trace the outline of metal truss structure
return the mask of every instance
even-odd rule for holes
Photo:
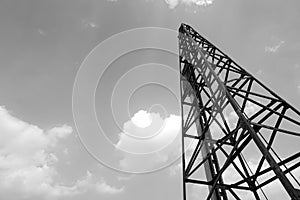
[[[293,107],[245,70],[220,50],[200,35],[190,26],[182,24],[179,29],[179,44],[180,82],[182,117],[182,138],[183,190],[184,200],[191,198],[212,200],[245,199],[267,199],[277,194],[277,191],[282,190],[286,198],[296,200],[300,199],[299,184],[300,175],[299,171],[300,161],[300,112]]]

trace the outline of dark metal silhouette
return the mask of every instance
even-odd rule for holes
[[[278,182],[293,200],[300,200],[299,185],[299,178],[294,173],[300,164],[300,112],[293,107],[250,74],[188,25],[182,24],[179,29],[180,78],[182,115],[183,185],[184,200],[189,199],[190,193],[196,191],[191,191],[190,185],[205,186],[203,190],[199,187],[198,199],[226,200],[231,199],[245,199],[246,194],[248,199],[268,199],[268,194],[264,190],[265,186]],[[187,145],[194,141],[193,145]]]

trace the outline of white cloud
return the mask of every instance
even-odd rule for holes
[[[158,113],[149,113],[152,122],[150,126],[143,128],[138,126],[131,120],[125,123],[123,127],[123,132],[119,134],[119,141],[116,146],[119,149],[129,152],[139,154],[145,154],[155,152],[163,148],[170,143],[175,139],[179,132],[181,123],[180,117],[175,115],[171,115],[165,119],[162,119]],[[132,118],[134,119],[136,115]]]
[[[95,181],[91,172],[87,171],[86,176],[86,177],[81,180],[78,180],[74,186],[73,185],[74,190],[80,193],[83,193],[91,190],[94,191],[95,191],[101,194],[116,194],[120,193],[124,191],[124,187],[118,188],[111,186],[108,184],[102,179],[99,181]]]
[[[150,113],[145,112],[147,111],[141,110],[139,112],[135,113],[131,120],[134,125],[139,127],[141,128],[145,128],[152,124],[152,119]]]
[[[278,51],[281,46],[282,48],[282,45],[286,42],[282,40],[279,41],[277,41],[276,44],[275,44],[271,46],[266,46],[265,48],[265,52],[272,53],[274,53]]]
[[[165,1],[170,9],[174,9],[179,3],[179,0],[165,0]]]
[[[68,190],[54,184],[53,177],[57,174],[54,165],[58,160],[56,156],[51,152],[51,148],[57,144],[58,140],[66,137],[72,132],[72,128],[66,125],[45,131],[34,125],[29,124],[10,115],[8,111],[4,107],[0,107],[0,131],[1,129],[0,138],[0,188],[7,191],[18,188],[19,191],[22,196],[39,195],[43,194],[52,195],[60,193],[66,193]],[[21,198],[13,196],[12,198]]]
[[[181,4],[180,3],[185,5],[192,6],[208,6],[212,4],[213,4],[214,0],[165,0],[165,1],[171,10],[172,9],[173,9],[179,5],[177,4]]]
[[[122,153],[123,158],[120,162],[121,169],[132,171],[137,171],[150,170],[162,164],[167,162],[172,157],[180,154],[180,140],[179,140],[181,125],[181,118],[175,115],[171,115],[165,119],[162,119],[158,113],[148,113],[151,118],[151,123],[148,127],[142,128],[135,125],[132,120],[125,123],[123,127],[123,132],[119,134],[119,140],[116,146],[117,150]]]
[[[70,186],[58,183],[55,178],[60,176],[56,170],[55,165],[59,161],[56,155],[53,153],[59,141],[69,136],[73,131],[71,127],[67,125],[52,128],[49,130],[44,130],[34,125],[25,122],[12,116],[4,107],[0,107],[0,192],[0,199],[19,199],[30,199],[33,197],[37,197],[40,199],[56,199],[60,197],[75,195],[84,192],[83,187],[92,187],[101,193],[115,193],[120,191],[108,185],[102,180],[99,182],[91,182],[91,175],[84,179],[78,181],[74,184]]]

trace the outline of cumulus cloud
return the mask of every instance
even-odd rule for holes
[[[179,139],[181,127],[181,118],[175,115],[171,115],[165,119],[161,118],[158,113],[146,113],[147,115],[143,116],[139,115],[142,118],[138,119],[136,118],[138,115],[134,115],[134,120],[127,121],[123,127],[123,131],[119,135],[119,140],[116,145],[116,149],[122,153],[123,158],[120,162],[120,165],[124,170],[137,171],[149,170],[159,165],[168,161],[175,155],[180,155],[180,141]],[[149,116],[151,119],[151,124],[146,127],[137,125],[136,122],[142,120],[145,116]],[[141,121],[140,124],[143,125],[146,123]],[[147,119],[148,124],[149,119]]]
[[[176,161],[182,156],[181,143],[181,116],[171,114],[167,117],[163,118],[157,113],[151,113],[141,110],[134,115],[132,119],[123,124],[123,132],[119,133],[119,140],[115,146],[117,151],[122,155],[119,164],[120,168],[128,172],[138,173],[150,171],[166,167],[170,167],[170,175],[173,176],[178,170],[180,166],[177,166]],[[185,140],[185,148],[187,153],[191,153],[191,150],[196,146],[196,140]],[[194,125],[189,129],[188,134],[193,135],[197,132]]]
[[[170,9],[173,9],[179,5],[177,4],[181,4],[180,3],[185,5],[192,6],[208,6],[212,4],[214,0],[165,0],[166,3]]]
[[[91,175],[90,173],[83,179],[70,186],[67,186],[59,183],[54,179],[59,175],[54,165],[58,162],[57,156],[53,153],[59,141],[69,136],[73,132],[72,127],[65,125],[52,128],[48,130],[44,130],[35,125],[30,124],[12,116],[4,107],[0,107],[0,192],[0,199],[8,199],[12,200],[17,199],[30,199],[33,197],[37,197],[40,199],[56,199],[63,196],[69,196],[78,194],[84,192],[84,188],[93,186],[95,190],[101,193],[114,193],[120,191],[108,185],[102,180],[99,182],[92,182]]]
[[[116,146],[119,149],[129,152],[139,154],[145,154],[155,152],[165,147],[175,139],[179,132],[181,123],[180,122],[180,117],[175,115],[171,115],[165,119],[162,119],[158,113],[148,113],[151,120],[151,124],[146,127],[139,125],[135,124],[137,120],[136,117],[136,113],[131,120],[125,123],[123,127],[123,132],[119,134],[119,141]],[[144,125],[144,122],[139,122],[143,125]]]
[[[124,191],[124,187],[118,188],[112,186],[108,184],[102,179],[99,181],[94,180],[93,175],[90,171],[87,171],[86,176],[86,177],[81,180],[78,180],[73,187],[75,189],[72,189],[78,193],[82,193],[92,190],[90,191],[95,191],[101,194],[115,194],[120,193]]]

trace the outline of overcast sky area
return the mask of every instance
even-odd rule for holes
[[[300,2],[296,0],[281,1],[273,0],[145,0],[0,0],[0,200],[100,200],[133,200],[137,199],[152,200],[182,200],[182,176],[180,166],[180,115],[178,69],[178,57],[170,52],[147,48],[134,50],[134,46],[141,40],[153,41],[160,45],[171,42],[170,46],[177,51],[177,42],[176,33],[181,23],[187,23],[252,74],[300,111]],[[121,41],[115,38],[107,49],[103,51],[97,45],[114,35],[131,29],[145,27],[161,27],[170,32],[170,36],[153,38],[143,34]],[[95,80],[94,92],[83,106],[74,108],[74,102],[79,104],[89,91],[84,89]],[[122,47],[123,42],[132,44],[126,54],[117,54]],[[115,57],[108,66],[101,66],[102,57]],[[284,199],[287,195],[274,192],[272,199]],[[201,199],[201,194],[191,190],[191,199]],[[80,74],[86,73],[87,82],[83,83]],[[100,68],[104,72],[100,77]]]

